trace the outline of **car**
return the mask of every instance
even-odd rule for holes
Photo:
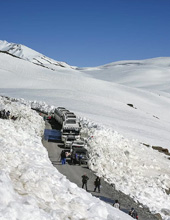
[[[74,140],[72,143],[71,147],[70,147],[72,151],[74,148],[84,148],[86,145],[84,141],[80,139],[78,140]]]
[[[87,149],[83,148],[74,148],[71,153],[71,163],[74,164],[80,164],[78,165],[84,164],[88,164],[89,157]]]
[[[64,137],[66,138],[63,138],[64,146],[66,148],[67,148],[71,149],[72,143],[75,141],[76,137],[74,134],[69,134]]]

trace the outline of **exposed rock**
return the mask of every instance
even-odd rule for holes
[[[144,145],[148,147],[152,147],[148,144],[142,143]]]
[[[163,148],[159,146],[152,146],[153,149],[158,150],[158,151],[167,155],[170,155],[169,151],[168,150],[168,149]]]
[[[162,218],[160,214],[158,213],[156,214],[155,215],[155,216],[158,220],[162,220]]]
[[[127,105],[135,109],[137,109],[137,108],[133,106],[133,104],[128,103]]]
[[[165,190],[168,195],[170,194],[170,188],[167,190],[166,188]]]
[[[169,216],[170,216],[170,209],[161,209],[161,212],[166,215]]]
[[[156,119],[160,119],[158,117],[153,115],[153,117],[158,118]]]

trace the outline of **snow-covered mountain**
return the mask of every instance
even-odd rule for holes
[[[96,78],[117,83],[128,86],[137,88],[146,89],[150,91],[155,90],[153,91],[157,91],[161,93],[168,93],[169,97],[170,89],[170,57],[159,57],[161,58],[156,58],[145,60],[134,60],[114,62],[109,64],[97,67],[91,68],[83,68],[82,70],[87,73]]]
[[[168,219],[170,202],[168,194],[170,187],[170,176],[169,172],[170,164],[169,157],[139,143],[144,143],[153,146],[160,146],[170,150],[170,140],[169,136],[170,130],[170,89],[169,85],[170,73],[169,66],[170,58],[160,58],[138,61],[121,61],[93,68],[74,68],[66,65],[65,68],[55,65],[55,68],[48,67],[48,62],[41,65],[35,65],[34,58],[43,61],[40,54],[28,48],[18,45],[17,48],[23,48],[20,52],[14,48],[9,46],[7,42],[1,41],[0,66],[0,94],[12,97],[21,98],[28,100],[44,101],[53,107],[63,106],[74,112],[81,117],[81,121],[88,121],[89,125],[92,129],[90,131],[94,138],[90,141],[92,147],[89,151],[91,155],[91,168],[97,173],[103,176],[105,180],[116,185],[117,189],[121,190],[128,194],[136,200],[149,207],[153,213],[160,212],[164,217],[164,219]],[[94,130],[92,121],[101,126],[99,130]],[[9,51],[14,51],[10,54],[9,55]],[[105,162],[110,161],[110,164]],[[44,58],[50,60],[50,58]]]
[[[41,59],[42,55],[24,46],[8,43],[1,40],[0,47],[0,51],[5,51],[19,57],[20,59],[4,53],[0,53],[0,74],[1,78],[0,85],[0,90],[1,94],[13,96],[18,98],[22,97],[26,99],[44,101],[52,105],[60,106],[64,106],[74,111],[81,116],[86,117],[96,122],[112,128],[129,138],[137,139],[143,143],[170,149],[169,141],[170,125],[169,119],[170,115],[169,109],[170,107],[169,82],[170,78],[169,63],[170,58],[161,58],[139,61],[125,61],[117,62],[94,68],[87,68],[75,69],[68,66],[63,67],[55,65],[55,71],[44,67],[47,63],[39,66],[34,64],[34,59]],[[44,59],[50,60],[48,57]]]
[[[76,67],[71,66],[64,62],[55,61],[55,60],[49,58],[44,55],[33,50],[23,45],[14,43],[9,43],[6,41],[4,41],[0,40],[0,52],[3,52],[14,56],[31,62],[35,64],[52,70],[56,70],[56,67],[71,68],[75,69]]]

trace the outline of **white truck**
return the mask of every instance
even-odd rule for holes
[[[81,126],[77,119],[75,118],[68,118],[64,121],[63,121],[61,133],[61,139],[64,143],[65,147],[69,147],[72,142],[73,141],[80,138],[80,134]]]
[[[74,119],[77,119],[76,115],[72,112],[67,112],[65,113],[64,113],[63,117],[63,121],[67,121],[65,120],[72,118]]]
[[[74,140],[79,139],[80,139],[80,134],[81,126],[79,121],[74,113],[70,111],[63,107],[59,107],[55,109],[54,113],[54,117],[58,123],[62,125],[61,134],[61,139],[64,143],[64,145],[67,149],[69,147],[70,149],[70,146]]]
[[[63,107],[59,107],[55,109],[54,112],[54,117],[59,124],[62,124],[64,120],[64,114],[70,111]]]

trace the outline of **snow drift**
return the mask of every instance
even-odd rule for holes
[[[67,219],[72,219],[76,220],[83,219],[94,219],[98,220],[101,219],[116,220],[131,219],[130,217],[118,210],[94,197],[82,189],[79,188],[74,184],[70,182],[54,168],[49,159],[46,149],[42,146],[41,139],[44,128],[44,121],[38,114],[27,106],[4,98],[0,98],[0,104],[1,108],[9,109],[12,115],[16,116],[17,120],[11,120],[0,119],[0,146],[1,150],[0,159],[0,191],[1,195],[0,200],[0,218],[6,220],[25,220],[42,219],[46,220]]]

